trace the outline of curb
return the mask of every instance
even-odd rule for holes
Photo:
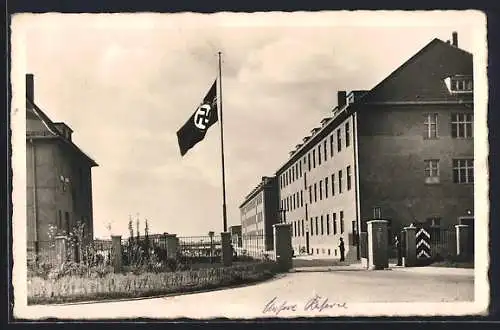
[[[417,274],[438,275],[451,275],[470,276],[474,276],[474,269],[466,268],[460,268],[438,267],[427,266],[417,267],[409,267],[393,266],[389,266],[393,271],[408,272]]]

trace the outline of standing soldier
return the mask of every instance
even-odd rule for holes
[[[343,238],[340,238],[340,242],[339,246],[340,252],[340,262],[345,261],[345,248]]]
[[[399,239],[398,235],[395,235],[394,242],[396,248],[397,254],[397,266],[402,266],[402,260],[401,247],[401,243],[399,240]]]

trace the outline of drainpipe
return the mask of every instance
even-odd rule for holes
[[[357,112],[354,112],[353,117],[352,115],[353,121],[353,133],[354,155],[354,168],[355,176],[354,174],[355,182],[355,192],[356,210],[357,232],[357,247],[356,251],[357,255],[357,260],[360,260],[360,240],[361,228],[360,209],[359,211],[360,206],[359,185],[359,167],[358,150],[357,127],[358,129],[357,122]]]
[[[38,219],[37,214],[38,216],[37,191],[36,168],[36,158],[35,144],[33,143],[33,139],[29,139],[30,143],[32,147],[32,153],[31,151],[32,161],[32,166],[33,188],[33,192],[32,190],[33,198],[33,210],[34,222],[35,244],[35,251],[37,255],[39,251],[38,232]]]

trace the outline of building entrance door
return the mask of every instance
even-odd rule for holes
[[[308,255],[310,253],[309,248],[309,232],[306,232],[306,249]]]

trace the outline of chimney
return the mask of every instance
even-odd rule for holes
[[[338,91],[337,95],[338,103],[338,107],[341,108],[346,104],[346,95],[347,95],[346,91]]]
[[[458,36],[457,32],[453,32],[452,35],[452,45],[456,47],[458,47]]]
[[[30,101],[34,102],[34,78],[33,74],[26,74],[26,96]]]

